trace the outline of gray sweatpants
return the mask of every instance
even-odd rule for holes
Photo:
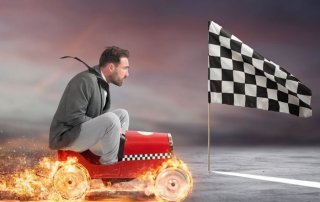
[[[88,121],[81,124],[81,130],[79,135],[77,139],[73,142],[65,149],[74,151],[78,152],[82,152],[92,147],[99,142],[101,145],[101,150],[102,154],[100,160],[101,164],[108,164],[117,162],[118,160],[117,156],[119,147],[120,138],[120,134],[128,130],[129,124],[129,116],[127,111],[123,109],[117,109],[110,112],[105,113]]]

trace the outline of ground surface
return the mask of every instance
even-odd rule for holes
[[[274,182],[270,182],[253,179],[217,174],[208,172],[207,163],[207,147],[179,147],[175,149],[177,156],[188,164],[193,175],[194,183],[194,188],[192,194],[184,201],[205,202],[232,202],[236,201],[253,202],[268,202],[272,201],[291,202],[296,201],[313,202],[320,201],[320,189]],[[320,148],[314,147],[304,147],[302,148],[294,147],[212,147],[211,152],[211,170],[224,171],[266,176],[320,182]],[[97,193],[93,192],[87,196],[86,200],[123,201],[155,201],[154,197],[148,197],[139,192],[130,193],[125,197],[124,192],[114,193]],[[5,153],[2,151],[0,163],[2,175],[6,175],[9,169],[15,165],[7,158]],[[0,199],[5,200],[28,200],[26,198],[22,198],[4,191],[0,192]],[[29,154],[22,158],[25,164],[32,164],[32,159],[37,157]],[[130,187],[132,184],[123,185]]]
[[[263,181],[238,177],[221,175],[207,172],[207,152],[206,148],[195,148],[186,150],[181,147],[178,152],[182,159],[186,159],[193,174],[195,183],[193,194],[185,201],[210,201],[217,202],[228,201],[263,202],[278,201],[285,202],[300,201],[311,202],[320,201],[320,189],[312,188],[280,183]],[[320,165],[319,148],[275,147],[256,147],[252,148],[246,147],[235,147],[231,148],[225,147],[220,147],[211,149],[211,169],[219,171],[237,172],[241,173],[277,177],[320,182]]]

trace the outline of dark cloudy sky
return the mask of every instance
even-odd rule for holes
[[[74,60],[58,60],[60,56],[68,55],[77,56],[92,65],[96,64],[100,54],[106,46],[115,45],[131,50],[130,75],[121,88],[112,87],[112,108],[124,107],[129,111],[131,116],[131,130],[172,132],[176,145],[206,145],[207,137],[207,96],[208,40],[207,21],[212,20],[219,24],[266,57],[283,67],[298,78],[312,90],[313,117],[307,119],[299,118],[285,114],[215,104],[211,105],[212,142],[222,144],[287,144],[308,145],[320,143],[319,127],[320,119],[319,91],[320,55],[319,46],[320,26],[320,3],[316,1],[291,0],[283,1],[272,0],[258,1],[251,0],[207,1],[176,0],[172,1],[139,0],[95,1],[83,0],[21,1],[1,0],[0,6],[0,123],[1,147],[18,146],[31,146],[46,147],[50,123],[66,84],[76,74],[86,68]]]

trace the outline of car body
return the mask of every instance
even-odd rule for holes
[[[81,153],[65,150],[58,150],[58,158],[59,162],[67,162],[70,157],[76,158],[76,162],[69,163],[63,165],[59,168],[54,176],[54,188],[61,194],[62,198],[69,199],[76,199],[83,196],[89,188],[89,183],[90,179],[98,179],[109,180],[134,179],[151,171],[156,174],[154,181],[154,185],[156,188],[156,195],[164,200],[171,201],[183,200],[190,192],[192,187],[192,178],[190,173],[186,167],[179,164],[171,165],[165,163],[171,160],[177,161],[173,151],[173,143],[171,133],[161,133],[134,131],[127,131],[124,139],[120,148],[120,154],[118,163],[103,165],[99,163],[99,157],[88,150]]]

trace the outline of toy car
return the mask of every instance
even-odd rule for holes
[[[192,187],[192,176],[182,161],[176,159],[173,153],[173,141],[170,133],[158,133],[134,131],[127,131],[123,143],[118,156],[119,160],[117,163],[105,165],[99,164],[99,157],[88,150],[82,153],[78,153],[73,151],[61,150],[58,151],[58,161],[62,162],[53,177],[53,184],[56,191],[63,199],[77,199],[81,198],[86,194],[90,187],[90,179],[102,179],[105,181],[133,179],[151,171],[155,174],[153,182],[153,188],[155,196],[166,201],[180,201],[186,198],[191,191]],[[69,162],[70,157],[75,157],[76,161]]]

